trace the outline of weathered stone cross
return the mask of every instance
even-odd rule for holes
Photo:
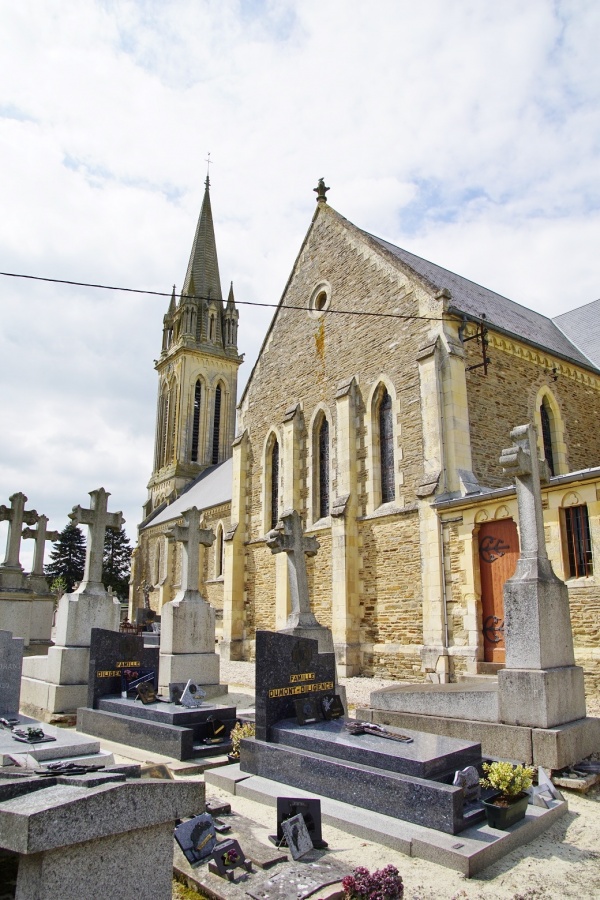
[[[321,627],[310,608],[310,603],[305,556],[315,556],[319,548],[316,537],[304,537],[301,520],[297,510],[284,510],[280,518],[283,524],[283,532],[277,527],[266,534],[266,542],[272,553],[286,552],[292,608],[286,624],[286,628],[305,627]]]
[[[188,592],[198,592],[199,574],[199,545],[210,547],[216,538],[212,529],[202,529],[200,525],[201,513],[195,506],[183,512],[184,525],[174,525],[165,532],[167,539],[171,542],[181,542],[183,548],[182,557],[181,590],[184,595]]]
[[[118,530],[125,523],[121,511],[114,513],[107,513],[107,503],[110,493],[103,488],[89,492],[91,499],[90,509],[86,509],[78,505],[74,507],[69,517],[74,525],[88,524],[89,529],[84,574],[83,580],[76,593],[98,593],[105,594],[105,589],[102,583],[102,570],[105,533],[107,528]]]
[[[39,516],[35,510],[25,511],[24,508],[27,498],[23,493],[17,492],[9,498],[11,505],[10,509],[4,505],[0,505],[0,521],[9,520],[6,554],[3,566],[23,571],[19,559],[23,523],[33,525],[38,522]]]
[[[38,521],[37,528],[24,528],[21,536],[25,539],[35,539],[33,566],[31,574],[43,576],[43,565],[46,541],[56,541],[59,537],[59,531],[47,531],[48,516],[40,515]]]
[[[545,460],[538,461],[536,431],[532,424],[515,427],[511,432],[511,438],[516,442],[512,447],[503,450],[499,461],[505,473],[515,475],[520,531],[520,557],[517,568],[517,577],[536,576],[539,569],[544,569],[550,566],[546,552],[540,479],[548,480],[548,470]]]

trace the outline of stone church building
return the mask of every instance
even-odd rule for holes
[[[497,462],[513,427],[533,420],[551,475],[543,490],[548,550],[556,573],[568,583],[577,657],[589,683],[600,689],[600,312],[600,300],[552,320],[353,226],[328,204],[323,181],[318,185],[316,210],[256,363],[234,414],[240,356],[237,347],[238,314],[232,291],[222,300],[208,183],[179,304],[173,295],[164,323],[162,352],[156,367],[159,379],[155,462],[134,562],[132,612],[146,601],[157,610],[177,592],[181,548],[165,539],[165,530],[192,504],[204,510],[204,525],[216,531],[215,545],[203,551],[200,589],[221,615],[220,654],[231,659],[252,659],[255,630],[282,628],[290,606],[285,554],[272,555],[264,540],[284,509],[296,508],[321,550],[307,561],[313,610],[321,623],[332,628],[340,675],[378,675],[407,680],[452,681],[462,674],[495,672],[504,662],[502,588],[517,562],[519,546],[515,491]]]

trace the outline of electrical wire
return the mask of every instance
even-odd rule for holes
[[[105,290],[126,292],[161,297],[175,297],[181,299],[185,297],[190,299],[207,301],[212,298],[199,295],[189,295],[107,285],[94,283],[90,283],[8,272],[0,272],[1,276],[74,286],[78,286]],[[329,314],[335,314],[408,320],[433,321],[443,321],[441,317],[436,317],[367,311],[359,311],[330,308],[325,311]],[[262,307],[274,310],[285,309],[306,311],[307,307],[304,305],[300,306],[284,304],[276,306],[270,303],[255,301],[245,301],[235,300],[236,305]]]

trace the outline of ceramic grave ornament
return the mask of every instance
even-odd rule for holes
[[[196,684],[189,679],[179,701],[182,706],[189,708],[196,708],[201,707],[207,693],[200,689],[197,684]]]

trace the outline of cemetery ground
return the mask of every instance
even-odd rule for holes
[[[391,864],[396,866],[404,880],[406,900],[529,900],[555,900],[559,898],[600,898],[600,785],[583,795],[566,790],[569,811],[540,837],[512,852],[469,880],[447,868],[417,859],[350,835],[324,823],[323,836],[330,846],[326,851],[314,851],[307,859],[325,858],[334,860],[351,869],[361,865],[373,871]],[[257,827],[256,836],[267,842],[274,828],[275,812],[272,808],[241,797],[236,797],[207,784],[207,796],[231,802],[233,811],[254,821]],[[252,689],[254,682],[254,663],[221,662],[222,681],[230,683],[230,692]],[[392,683],[385,680],[366,678],[340,679],[346,687],[350,709],[365,706],[371,692]],[[199,895],[174,881],[172,896],[178,900],[192,900]],[[600,697],[588,697],[588,714],[600,716]],[[325,888],[316,898],[331,896]]]

